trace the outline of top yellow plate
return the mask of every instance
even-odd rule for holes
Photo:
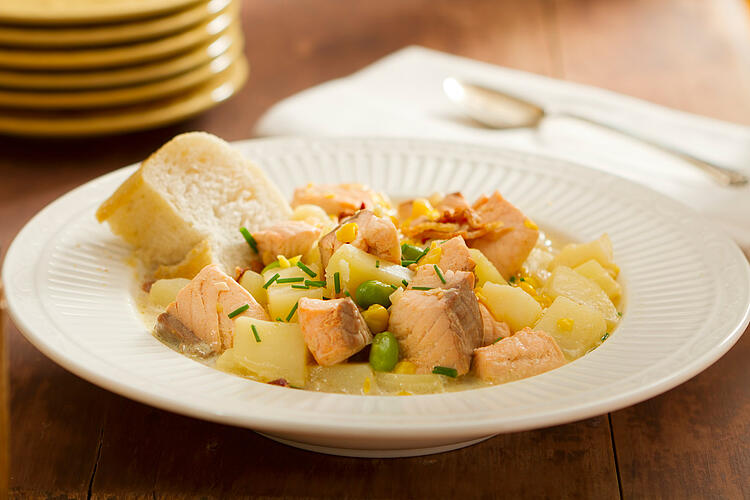
[[[127,20],[152,16],[176,10],[196,3],[200,0],[1,0],[0,5],[0,21],[7,23],[32,24],[86,24]]]
[[[0,44],[21,47],[71,47],[118,44],[160,37],[186,29],[215,16],[229,7],[233,0],[204,0],[185,9],[162,16],[128,22],[95,25],[57,26],[24,26],[0,24]]]

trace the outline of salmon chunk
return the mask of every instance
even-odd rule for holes
[[[445,288],[461,288],[469,282],[472,289],[475,281],[473,274],[464,272],[446,271],[442,273],[445,280],[445,284],[440,278],[432,265],[422,265],[417,267],[413,278],[406,290],[410,290],[416,287]],[[466,274],[472,274],[468,278]]]
[[[175,301],[168,306],[165,312],[158,317],[156,330],[159,335],[179,342],[182,350],[205,356],[214,353],[219,353],[233,346],[233,319],[229,318],[228,314],[246,305],[250,306],[246,310],[234,317],[244,316],[264,320],[268,318],[263,308],[255,300],[251,294],[230,277],[221,271],[217,265],[207,265],[177,294]]]
[[[401,263],[401,251],[397,229],[389,218],[379,217],[369,210],[361,210],[353,216],[343,219],[337,228],[321,238],[319,245],[322,265],[325,269],[330,258],[337,249],[344,244],[337,236],[337,231],[345,224],[353,223],[357,225],[356,237],[350,244],[383,260],[399,264]]]
[[[418,373],[431,373],[435,366],[455,368],[460,376],[469,371],[472,351],[482,343],[483,327],[477,299],[473,292],[474,280],[473,273],[460,272],[449,272],[451,288],[438,287],[427,290],[407,289],[397,297],[390,310],[389,329],[397,339],[402,357],[416,365]],[[432,266],[422,266],[426,274]]]
[[[483,224],[496,223],[501,223],[504,230],[491,233],[470,241],[469,246],[480,250],[495,266],[506,279],[518,272],[524,262],[535,245],[539,234],[538,229],[522,212],[505,199],[497,191],[488,197],[484,196],[477,200],[473,208]]]
[[[534,331],[527,327],[512,336],[503,339],[493,344],[474,350],[473,368],[476,376],[483,380],[495,383],[504,383],[537,375],[564,365],[565,359],[559,347],[553,338],[543,331]]]
[[[289,257],[305,254],[314,246],[320,235],[320,229],[307,223],[299,221],[283,221],[260,231],[254,232],[253,236],[257,243],[258,251],[265,266],[276,260],[278,255]]]
[[[351,298],[324,300],[303,297],[299,301],[298,310],[299,322],[305,342],[319,365],[328,366],[344,361],[361,350],[372,341],[372,335],[356,305]]]
[[[461,236],[456,236],[440,244],[441,254],[438,265],[442,271],[464,271],[471,272],[474,270],[475,264],[470,255],[469,249],[464,240]]]
[[[499,339],[505,338],[511,336],[511,331],[509,326],[507,323],[496,320],[489,310],[481,301],[479,304],[483,327],[483,337],[482,346],[486,346],[494,343]]]
[[[338,184],[334,185],[314,184],[309,185],[295,189],[291,206],[295,208],[300,205],[309,204],[317,205],[324,209],[327,213],[338,217],[350,215],[363,208],[373,209],[375,205],[376,193],[362,184]]]

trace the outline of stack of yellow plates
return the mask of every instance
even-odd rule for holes
[[[200,112],[233,95],[246,80],[248,69],[243,53],[243,41],[238,18],[239,0],[0,0],[0,134],[48,136],[85,136],[144,129],[177,121]]]

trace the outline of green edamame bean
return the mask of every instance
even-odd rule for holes
[[[365,310],[374,304],[379,304],[386,308],[391,305],[389,295],[395,291],[390,285],[376,280],[369,280],[360,284],[356,292],[356,303]]]
[[[413,245],[406,243],[401,244],[402,260],[415,260],[422,255],[423,249]]]
[[[369,362],[373,369],[377,371],[392,371],[398,362],[399,354],[398,341],[391,332],[385,331],[375,335],[372,344],[370,352]]]

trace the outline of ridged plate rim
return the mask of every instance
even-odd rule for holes
[[[471,191],[492,189],[498,184],[475,178],[481,173],[495,179],[504,174],[501,185],[531,191],[546,181],[567,205],[606,189],[607,203],[617,208],[633,206],[626,223],[658,230],[653,240],[674,241],[675,263],[660,261],[657,253],[642,270],[631,268],[632,255],[619,255],[628,293],[643,289],[638,273],[656,276],[695,269],[706,274],[695,289],[697,304],[714,298],[704,311],[698,308],[704,323],[691,334],[692,342],[660,358],[651,343],[638,359],[627,359],[628,363],[653,363],[640,372],[627,372],[619,382],[613,365],[610,373],[596,372],[626,345],[631,350],[645,332],[632,327],[646,306],[682,311],[673,302],[670,282],[659,282],[646,289],[662,306],[639,304],[639,297],[629,295],[622,326],[597,350],[564,368],[533,378],[496,387],[455,393],[408,397],[354,396],[295,391],[244,380],[203,366],[168,350],[152,338],[146,342],[149,349],[167,361],[161,380],[133,372],[91,354],[92,345],[80,346],[69,337],[79,335],[59,310],[45,309],[44,305],[72,307],[63,296],[50,303],[50,264],[54,251],[76,253],[69,245],[77,239],[76,223],[91,230],[96,246],[116,248],[123,260],[127,252],[103,227],[94,230],[89,219],[95,208],[135,167],[128,167],[100,177],[68,193],[35,216],[18,235],[8,251],[2,273],[11,314],[22,333],[45,354],[70,371],[102,387],[150,405],[191,416],[299,438],[371,439],[373,448],[382,439],[457,440],[559,424],[594,416],[642,401],[674,387],[708,367],[732,347],[750,321],[750,266],[739,248],[722,231],[680,203],[618,177],[548,157],[486,147],[408,139],[308,139],[281,138],[244,141],[234,144],[278,180],[315,171],[317,181],[333,178],[368,181],[377,188],[385,187],[377,180],[393,161],[406,168],[396,184],[407,188],[419,172],[433,172],[430,165],[445,165],[429,182],[438,182],[440,176],[469,175],[469,179],[456,187]],[[653,318],[660,332],[669,332],[669,324],[691,320],[689,311]],[[563,217],[564,207],[541,199],[534,208],[518,203],[536,219],[549,202],[552,217]],[[179,376],[203,383],[187,388],[167,379],[175,366]],[[611,231],[617,252],[622,230],[616,227]],[[102,328],[84,314],[81,325]],[[615,380],[599,386],[602,379],[596,378],[599,373]],[[682,280],[679,289],[691,290],[691,280]],[[117,293],[126,298],[128,291],[124,282]],[[573,398],[559,402],[565,391],[572,391]],[[240,390],[229,401],[220,394]],[[149,335],[145,328],[127,335]],[[123,322],[134,312],[122,309]],[[574,236],[593,236],[582,231],[572,231]],[[59,321],[68,322],[68,330],[58,328]],[[316,170],[324,159],[328,170]],[[288,195],[292,186],[281,186]],[[101,262],[111,266],[112,259]]]

